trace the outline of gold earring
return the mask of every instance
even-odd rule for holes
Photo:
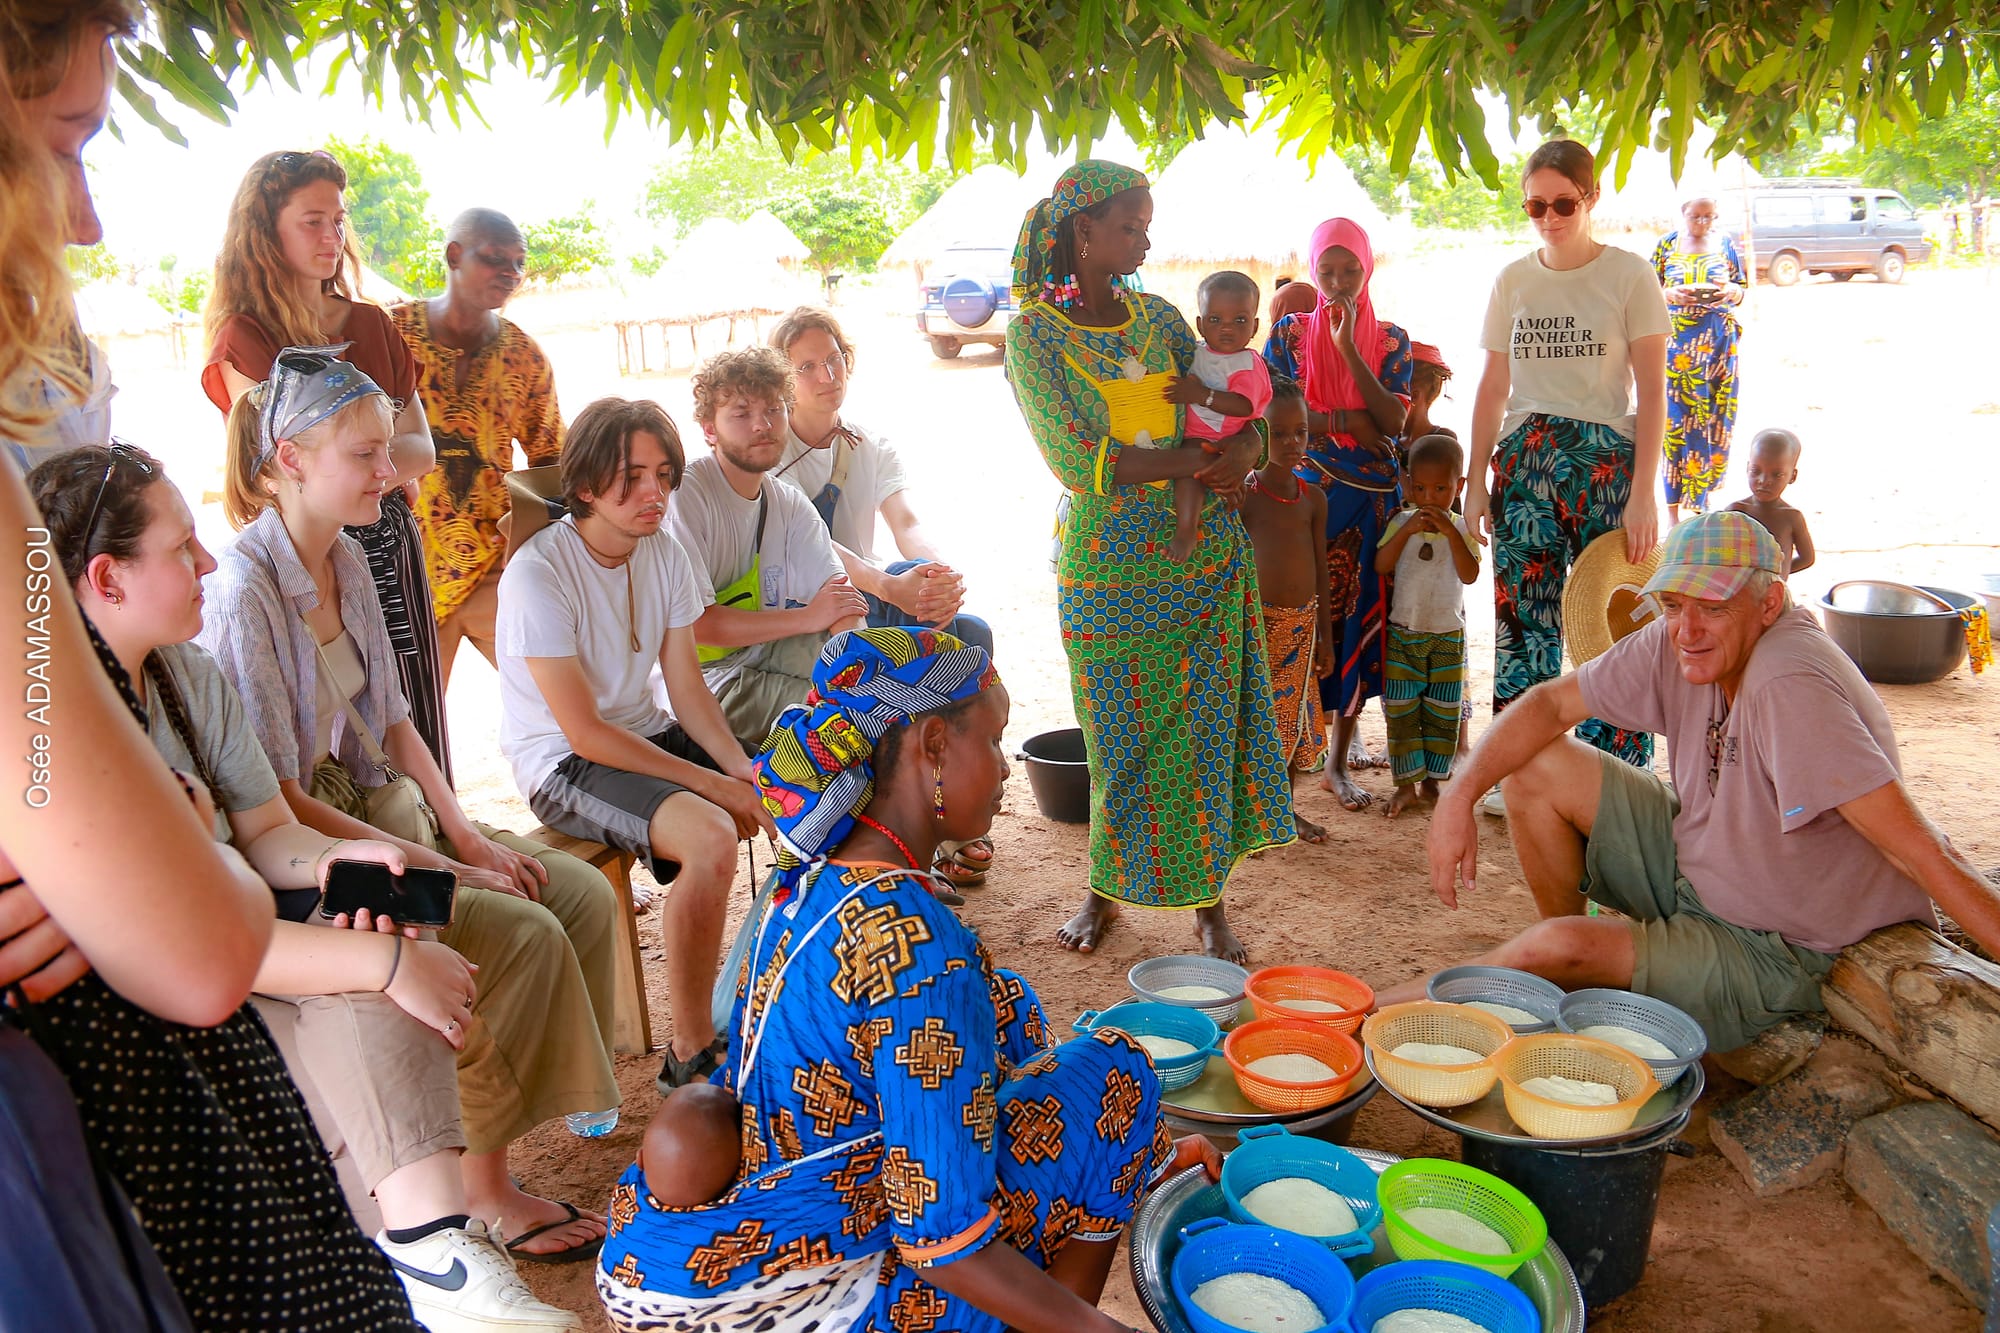
[[[946,806],[944,789],[941,770],[941,765],[936,771],[932,802],[934,820],[941,821],[946,817]]]

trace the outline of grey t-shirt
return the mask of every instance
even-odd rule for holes
[[[278,780],[248,721],[242,700],[207,651],[192,642],[156,649],[156,653],[179,692],[196,741],[219,787],[213,794],[217,809],[215,836],[218,841],[231,842],[231,829],[224,815],[259,807],[281,794]],[[167,708],[160,702],[158,682],[147,680],[148,732],[155,749],[169,766],[193,775],[199,771],[192,755],[170,721]]]
[[[1884,926],[1930,916],[1929,897],[1840,815],[1838,807],[1901,777],[1894,729],[1878,696],[1806,609],[1794,607],[1768,628],[1753,649],[1735,700],[1725,713],[1719,685],[1692,685],[1684,679],[1664,620],[1656,620],[1577,670],[1577,681],[1590,712],[1617,726],[1665,735],[1681,809],[1673,825],[1679,870],[1713,913],[1738,927],[1776,932],[1792,943],[1831,954]],[[1720,722],[1714,792],[1709,791],[1710,722]]]

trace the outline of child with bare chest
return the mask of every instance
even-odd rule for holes
[[[1753,440],[1746,472],[1752,495],[1732,504],[1728,508],[1749,515],[1773,535],[1783,556],[1781,572],[1788,577],[1813,565],[1816,555],[1804,513],[1782,499],[1785,489],[1798,478],[1797,466],[1803,445],[1791,430],[1775,428],[1760,431]]]
[[[1269,435],[1268,463],[1249,477],[1240,509],[1255,555],[1277,724],[1290,773],[1313,772],[1325,759],[1325,730],[1317,682],[1333,672],[1335,647],[1328,594],[1328,565],[1323,553],[1327,498],[1321,488],[1302,484],[1292,470],[1304,461],[1309,436],[1305,399],[1299,386],[1290,381],[1277,381],[1266,412]],[[1299,838],[1314,843],[1325,841],[1325,828],[1297,814],[1293,814]]]

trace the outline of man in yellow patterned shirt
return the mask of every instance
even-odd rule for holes
[[[497,524],[509,508],[504,477],[514,466],[517,441],[531,466],[555,463],[564,436],[550,364],[535,340],[499,313],[524,278],[526,251],[521,232],[505,214],[476,207],[459,215],[447,230],[445,295],[396,307],[391,315],[419,366],[421,392],[437,451],[437,467],[423,478],[416,513],[424,538],[426,564],[438,621],[441,668],[447,683],[459,643],[467,638],[492,664],[498,583],[506,548]]]

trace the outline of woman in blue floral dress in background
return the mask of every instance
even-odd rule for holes
[[[1711,493],[1723,482],[1738,403],[1738,349],[1742,330],[1734,311],[1745,298],[1746,273],[1733,240],[1716,229],[1717,203],[1709,196],[1695,196],[1682,205],[1684,227],[1663,237],[1651,256],[1673,321],[1667,357],[1667,420],[1665,438],[1664,492],[1671,522],[1678,522],[1683,507],[1697,514],[1706,511]]]

